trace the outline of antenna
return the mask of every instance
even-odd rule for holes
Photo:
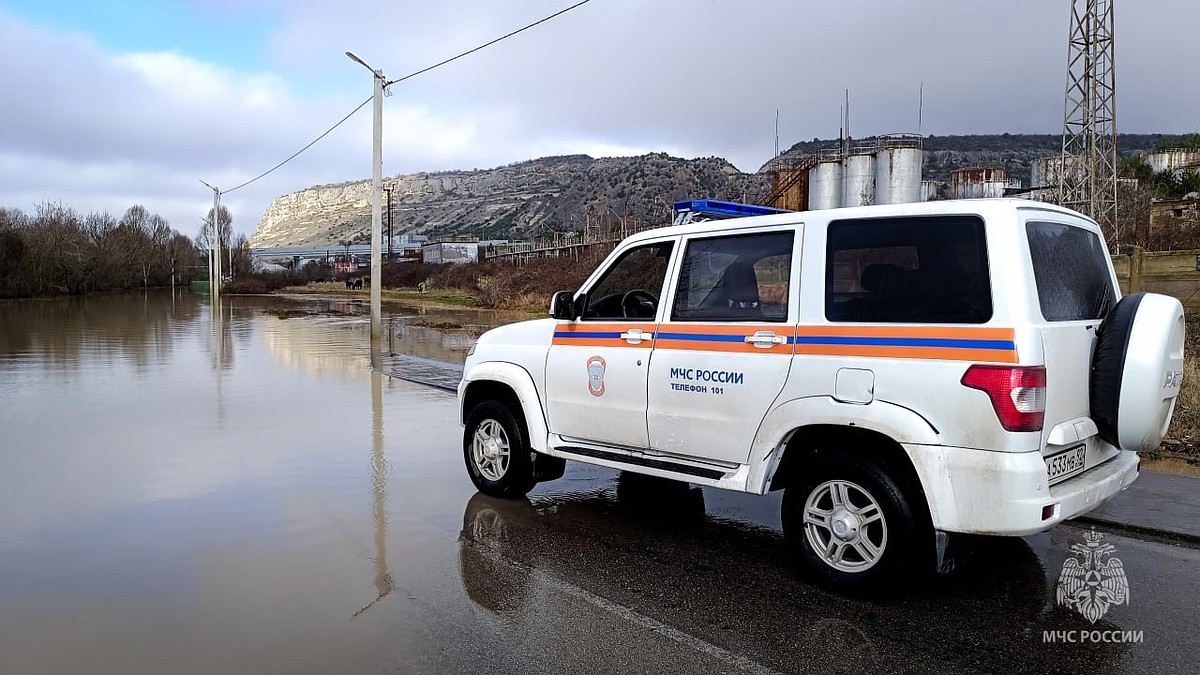
[[[850,153],[850,139],[852,138],[850,134],[850,89],[846,89],[846,136],[845,141],[842,141],[841,155],[845,155]]]
[[[852,139],[850,121],[850,107],[848,89],[845,89],[845,119],[846,139],[847,147]]]
[[[919,86],[918,116],[918,122],[917,129],[918,137],[922,135],[923,97],[923,80]]]
[[[774,156],[777,157],[780,155],[779,142],[779,110],[778,107],[776,111],[775,126],[775,137]]]
[[[841,149],[844,144],[845,134],[845,129],[844,125],[845,119],[845,114],[844,105],[839,107],[839,149]]]

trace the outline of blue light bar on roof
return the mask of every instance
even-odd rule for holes
[[[791,212],[788,210],[756,205],[705,199],[697,199],[695,200],[684,200],[675,202],[674,209],[676,214],[690,212],[696,215],[705,215],[717,218],[744,217],[786,213]]]

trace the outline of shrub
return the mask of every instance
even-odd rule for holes
[[[222,292],[234,294],[266,294],[286,287],[306,285],[308,281],[304,275],[296,272],[263,272],[254,274],[242,276],[223,284]]]

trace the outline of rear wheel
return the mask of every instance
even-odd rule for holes
[[[497,401],[484,401],[476,406],[468,416],[463,442],[465,463],[471,480],[480,491],[492,496],[508,498],[519,498],[528,493],[536,483],[531,452],[522,428],[510,410],[503,404]]]
[[[818,459],[799,482],[786,490],[782,510],[784,531],[792,550],[810,573],[826,583],[846,587],[868,587],[913,572],[922,557],[920,547],[930,539],[919,535],[922,530],[913,508],[900,485],[875,463],[853,456],[832,456]]]

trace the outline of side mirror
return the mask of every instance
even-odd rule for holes
[[[550,304],[550,316],[555,319],[560,320],[573,320],[581,315],[575,311],[574,295],[574,291],[558,291],[552,296]]]

